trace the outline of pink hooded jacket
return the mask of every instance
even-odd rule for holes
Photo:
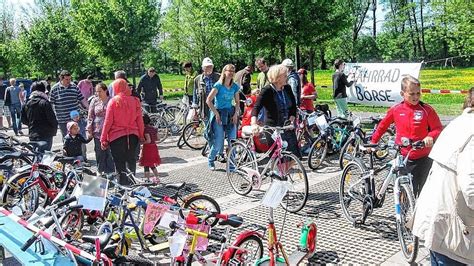
[[[100,139],[102,145],[106,146],[111,142],[123,136],[131,135],[135,135],[142,139],[144,138],[144,125],[143,121],[140,101],[135,97],[131,96],[131,91],[128,86],[128,83],[123,79],[118,79],[113,83],[114,97],[108,102],[103,128]]]

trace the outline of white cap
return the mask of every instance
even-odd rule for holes
[[[288,59],[283,60],[281,64],[286,67],[294,67],[293,61],[292,60],[287,58]]]
[[[213,66],[213,64],[212,60],[208,57],[207,57],[203,59],[202,63],[202,67],[211,66]]]

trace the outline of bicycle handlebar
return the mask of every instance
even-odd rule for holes
[[[206,235],[206,237],[209,239],[217,241],[221,243],[225,243],[226,242],[226,238],[224,236],[216,235],[212,233]],[[182,228],[181,227],[177,222],[173,221],[169,224],[169,227],[174,230],[178,230]],[[198,232],[201,233],[198,235],[202,236],[202,232],[192,229],[182,229],[185,231],[190,234],[194,234],[193,235]]]

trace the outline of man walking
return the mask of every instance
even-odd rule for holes
[[[67,135],[67,129],[66,124],[71,121],[70,116],[71,111],[77,111],[80,107],[84,98],[78,89],[71,81],[71,74],[67,70],[63,70],[60,74],[60,81],[53,86],[49,95],[49,99],[51,103],[56,114],[56,117],[58,121],[59,128],[61,131],[63,137]],[[84,108],[88,108],[85,105]]]
[[[220,75],[214,71],[214,66],[212,60],[207,57],[202,60],[202,67],[203,73],[197,76],[194,80],[194,84],[193,105],[198,105],[200,111],[201,117],[205,122],[209,117],[209,108],[206,102],[207,97],[214,85],[219,79]]]
[[[6,90],[5,95],[5,105],[9,107],[9,110],[11,115],[13,130],[16,136],[24,134],[21,130],[21,108],[20,93],[20,89],[16,84],[16,79],[14,78],[9,79],[10,85]]]
[[[159,77],[154,68],[150,67],[145,75],[143,75],[140,79],[137,89],[138,94],[142,96],[142,100],[149,105],[156,105],[158,97],[159,95],[160,100],[163,101],[163,90],[161,82]],[[156,112],[156,107],[153,107],[151,112]]]
[[[256,67],[260,70],[260,72],[257,78],[257,89],[260,90],[265,86],[270,84],[267,77],[267,73],[269,69],[268,64],[267,66],[266,60],[262,57],[258,58],[257,58],[255,62]]]
[[[286,59],[282,61],[282,65],[288,68],[288,77],[287,81],[291,88],[296,101],[297,108],[298,106],[299,108],[301,101],[301,88],[300,79],[298,74],[295,70],[293,61],[290,59]]]

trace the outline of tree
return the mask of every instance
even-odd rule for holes
[[[110,70],[119,66],[123,66],[127,63],[134,65],[138,57],[145,49],[151,45],[151,41],[158,34],[158,27],[159,11],[157,2],[154,0],[106,0],[102,1],[86,0],[72,0],[71,5],[74,10],[73,17],[73,25],[79,41],[87,53],[99,58],[99,63],[105,68]]]

